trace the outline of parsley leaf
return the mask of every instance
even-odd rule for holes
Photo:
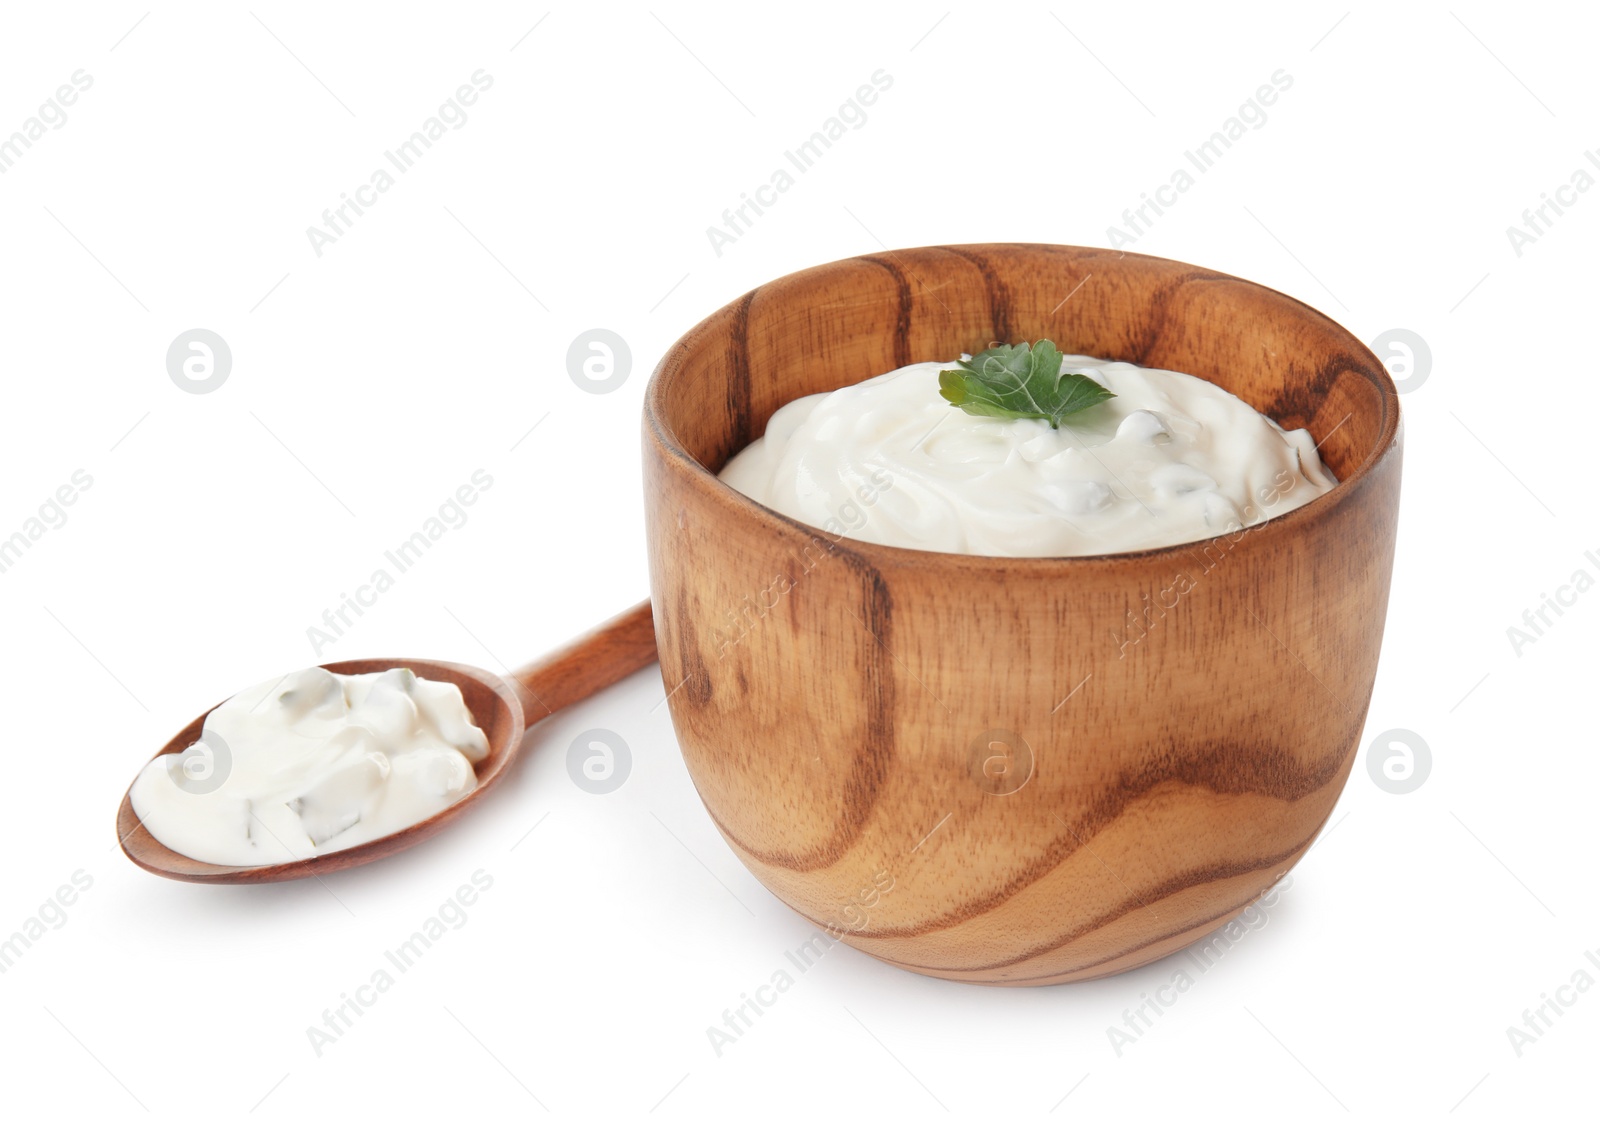
[[[1062,355],[1050,340],[1041,340],[1034,344],[999,345],[980,352],[968,360],[958,360],[959,370],[940,371],[940,395],[953,405],[972,415],[1009,419],[1028,418],[1048,420],[1052,428],[1058,428],[1063,417],[1084,410],[1116,395],[1082,373],[1061,373]]]

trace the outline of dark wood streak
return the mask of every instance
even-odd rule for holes
[[[939,972],[957,971],[974,972],[993,971],[1024,963],[1050,953],[1120,920],[1127,915],[1190,889],[1248,874],[1288,862],[1312,844],[1321,830],[1320,824],[1317,830],[1287,849],[1275,854],[1246,861],[1213,864],[1189,870],[1164,881],[1152,889],[1149,895],[1124,899],[1099,915],[1064,934],[1033,946],[1014,956],[985,964],[957,966],[918,965],[904,962],[904,967]],[[1174,932],[1144,940],[1116,955],[1120,957],[1183,932],[1201,923],[1195,923]],[[1254,891],[1249,898],[1229,910],[1241,910],[1260,894]],[[857,936],[874,939],[883,935],[864,931]],[[1229,911],[1225,911],[1216,918],[1224,917]]]
[[[851,827],[849,846],[853,846],[868,822],[881,790],[897,761],[896,746],[897,737],[894,721],[897,687],[893,666],[882,660],[870,663],[865,686],[869,709],[867,741],[861,764],[851,777],[845,791],[845,804]],[[863,621],[874,638],[872,643],[893,651],[893,602],[890,590],[879,572],[864,560],[852,555],[851,565],[860,571],[863,582]]]
[[[1128,950],[1077,966],[1068,971],[1075,975],[1123,960],[1140,952],[1198,931],[1210,931],[1213,926],[1226,922],[1241,913],[1262,896],[1256,894],[1242,903],[1195,921],[1190,925],[1150,938],[1140,945]],[[1064,974],[1058,972],[1027,977],[1006,977],[1004,984],[1022,984],[1041,983],[1055,979]],[[1166,952],[1154,954],[1138,962],[1127,965],[1125,969],[1136,968],[1173,955],[1178,949]]]
[[[671,695],[681,691],[686,693],[691,701],[702,708],[712,701],[713,687],[707,666],[700,653],[700,643],[697,630],[690,615],[685,615],[677,625],[676,636],[680,670],[682,674],[681,682],[675,686],[668,685],[667,690]]]
[[[912,290],[905,274],[892,260],[871,255],[864,255],[857,259],[883,269],[894,279],[898,289],[898,309],[894,340],[894,362],[897,368],[906,366],[916,361],[910,356],[910,326],[914,302]]]
[[[892,668],[882,661],[871,661],[867,667],[863,696],[870,707],[865,738],[870,751],[857,756],[857,763],[844,782],[841,797],[841,810],[836,828],[825,841],[803,850],[764,851],[739,838],[711,809],[707,810],[719,831],[736,847],[772,866],[799,873],[831,867],[851,851],[865,829],[896,760],[894,717],[897,690]],[[830,556],[844,562],[862,581],[861,613],[856,616],[876,639],[866,638],[867,647],[892,646],[892,597],[879,571],[841,543]],[[695,660],[703,672],[705,666],[695,654]]]
[[[1009,289],[986,257],[967,247],[947,247],[948,252],[969,262],[978,269],[983,279],[987,297],[989,319],[993,325],[996,342],[1014,342],[1010,311],[1013,303]]]
[[[1066,976],[1077,976],[1101,967],[1125,960],[1162,943],[1199,931],[1209,932],[1210,928],[1239,914],[1260,896],[1256,895],[1243,902],[1164,934],[1152,936],[1140,944],[1091,962],[1075,965],[1071,968],[1029,977],[997,977],[993,983],[1007,985],[1025,985],[1055,982]],[[909,970],[935,974],[983,970],[921,966],[881,954],[874,954],[883,960]],[[1155,953],[1142,960],[1123,966],[1118,972],[1135,969],[1173,955],[1181,950],[1173,950],[1162,953]]]
[[[1172,279],[1166,283],[1152,288],[1146,302],[1151,309],[1144,320],[1135,352],[1127,360],[1139,365],[1147,367],[1162,337],[1174,319],[1170,307],[1175,296],[1196,283],[1222,279],[1221,275],[1199,270],[1191,270]]]
[[[962,902],[944,913],[913,925],[875,930],[862,935],[874,938],[909,938],[955,927],[993,910],[1048,875],[1164,782],[1176,781],[1188,788],[1223,795],[1260,795],[1284,801],[1296,801],[1336,780],[1351,759],[1360,726],[1344,740],[1348,750],[1323,758],[1304,770],[1298,770],[1287,752],[1249,749],[1223,743],[1184,753],[1170,742],[1165,757],[1149,761],[1138,773],[1125,773],[1106,785],[1087,811],[1061,834],[1055,835],[1041,855],[1011,874],[988,895]],[[713,814],[713,819],[726,838],[759,862],[791,870],[812,870],[815,866],[793,867],[783,862],[784,854],[751,848]]]
[[[1324,399],[1342,375],[1351,374],[1367,380],[1380,394],[1379,428],[1386,424],[1391,405],[1390,398],[1352,354],[1340,353],[1319,364],[1315,372],[1305,384],[1285,387],[1263,410],[1275,419],[1290,418],[1302,418],[1308,422],[1315,416],[1317,403]]]
[[[729,430],[731,439],[720,453],[719,463],[723,463],[757,436],[752,432],[752,414],[751,363],[749,345],[749,314],[756,295],[760,292],[759,288],[746,293],[733,307],[729,333],[731,349],[732,376],[726,382],[726,407],[730,421]]]

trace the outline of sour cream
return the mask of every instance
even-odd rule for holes
[[[360,675],[340,675],[313,667],[253,686],[224,702],[206,716],[200,740],[183,752],[160,756],[145,767],[130,790],[133,809],[150,833],[168,848],[198,860],[229,866],[260,866],[326,854],[377,839],[428,818],[470,793],[478,782],[472,765],[487,758],[489,742],[474,722],[457,685],[423,679],[404,667]]]
[[[736,455],[719,475],[730,487],[787,516],[818,527],[844,527],[851,538],[884,545],[951,553],[1014,557],[1084,556],[1173,546],[1237,531],[1305,504],[1335,486],[1307,430],[1288,431],[1214,383],[1187,374],[1074,355],[1063,357],[1063,371],[1086,374],[1118,396],[1065,419],[1054,431],[1046,420],[970,416],[939,396],[939,373],[955,363],[917,363],[839,390],[796,399],[773,413],[764,435]]]

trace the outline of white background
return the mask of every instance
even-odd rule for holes
[[[301,1120],[426,1114],[708,1120],[1207,1116],[1501,1121],[1579,1102],[1600,1034],[1600,989],[1583,994],[1519,1057],[1506,1033],[1600,948],[1593,875],[1597,592],[1588,592],[1519,654],[1506,631],[1597,555],[1593,269],[1600,191],[1589,191],[1519,256],[1505,233],[1600,147],[1592,84],[1594,31],[1574,6],[1061,6],[728,5],[343,8],[262,0],[262,6],[39,5],[3,17],[0,136],[20,127],[79,68],[94,84],[0,179],[5,393],[0,538],[16,530],[79,468],[94,484],[0,581],[10,765],[0,835],[0,937],[23,924],[77,870],[94,883],[0,978],[0,1099],[7,1116]],[[1179,966],[1172,960],[1096,983],[999,991],[920,978],[838,947],[718,1058],[705,1031],[777,970],[810,929],[747,874],[713,831],[682,768],[654,667],[541,727],[513,780],[444,838],[384,863],[303,885],[204,889],[147,876],[117,853],[112,816],[133,773],[184,721],[239,688],[314,660],[306,631],[480,467],[495,485],[442,541],[321,658],[421,654],[499,669],[549,649],[646,593],[637,421],[648,370],[679,333],[752,286],[806,265],[890,247],[992,239],[1106,245],[1108,229],[1280,68],[1293,87],[1133,248],[1231,272],[1284,290],[1335,316],[1363,340],[1408,327],[1432,346],[1431,374],[1405,397],[1405,494],[1386,641],[1363,750],[1330,827],[1268,919],[1119,1056],[1106,1031]],[[319,258],[307,230],[480,67],[495,81],[453,130]],[[454,929],[319,1058],[305,1032],[480,868],[494,884]],[[745,236],[716,255],[705,232],[880,68],[893,87]],[[567,777],[567,744],[593,726],[617,731],[633,749],[633,774],[610,796],[585,794]],[[227,384],[202,396],[175,387],[163,359],[175,335],[198,326],[221,333],[234,353]],[[1367,776],[1365,743],[1392,727],[1415,731],[1432,748],[1432,773],[1412,794],[1387,794]],[[568,343],[598,325],[629,341],[634,371],[616,393],[586,394],[567,375]]]

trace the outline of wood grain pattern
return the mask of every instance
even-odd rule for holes
[[[334,673],[359,674],[407,666],[422,678],[457,684],[477,725],[485,732],[490,748],[487,758],[475,766],[478,786],[459,801],[427,819],[378,840],[305,860],[258,867],[233,867],[208,863],[174,852],[152,836],[139,819],[126,793],[117,812],[117,832],[123,851],[136,865],[155,874],[190,882],[229,884],[277,882],[326,874],[373,861],[423,842],[475,805],[506,774],[522,749],[526,729],[549,715],[612,684],[656,660],[651,606],[647,600],[604,624],[587,635],[505,677],[463,664],[419,659],[362,659],[321,665]],[[207,709],[175,735],[156,756],[182,752],[199,739]]]
[[[1335,322],[1289,297],[1228,275],[1145,256],[1058,246],[977,245],[888,252],[805,270],[752,291],[695,327],[661,360],[645,397],[644,454],[653,603],[668,706],[692,777],[719,831],[764,885],[820,928],[881,959],[929,975],[1000,984],[1052,983],[1116,973],[1167,954],[1224,924],[1279,879],[1315,840],[1349,774],[1374,680],[1389,587],[1402,463],[1398,400],[1384,365]],[[1070,351],[1190,372],[1216,382],[1290,428],[1308,427],[1340,484],[1322,498],[1245,532],[1175,548],[1082,559],[997,559],[903,550],[839,538],[781,516],[722,485],[713,475],[785,402],[921,361],[1044,336]]]
[[[656,646],[651,603],[646,599],[565,646],[513,672],[510,678],[519,690],[530,725],[609,686],[656,661]]]

